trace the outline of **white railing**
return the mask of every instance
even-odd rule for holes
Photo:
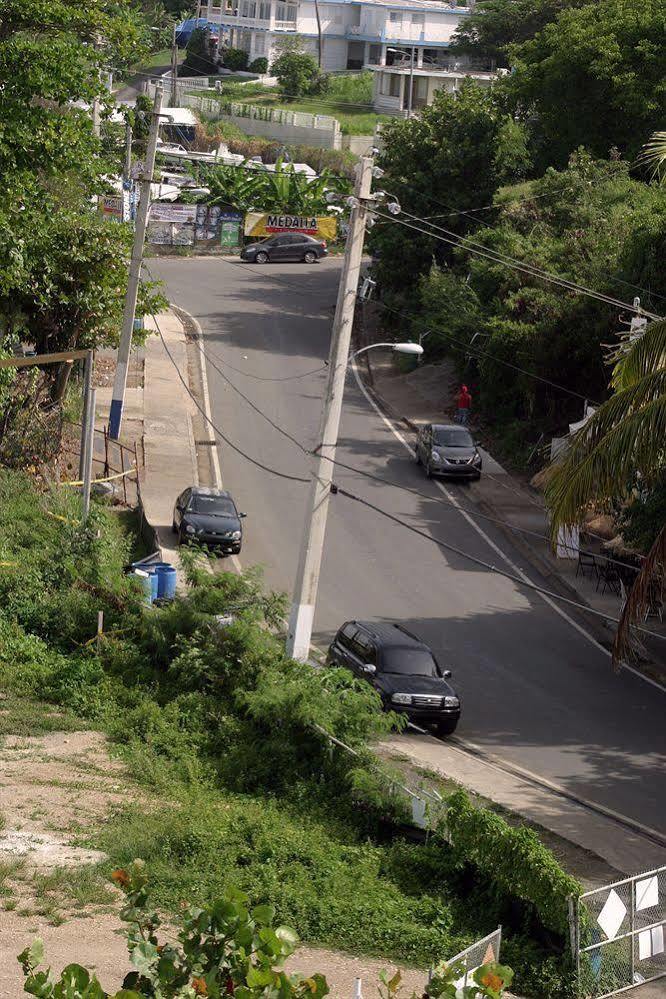
[[[179,93],[179,101],[183,107],[190,107],[203,113],[218,117],[227,114],[237,117],[274,122],[278,124],[291,125],[299,128],[320,130],[334,132],[339,129],[339,122],[333,117],[266,107],[240,102],[230,102],[220,101],[212,97],[206,97],[193,94]]]
[[[274,30],[295,31],[297,26],[295,21],[276,20],[274,26]]]

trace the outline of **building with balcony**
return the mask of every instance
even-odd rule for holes
[[[423,0],[317,0],[227,0],[208,0],[199,4],[198,14],[220,28],[220,37],[226,44],[248,51],[250,62],[263,55],[270,63],[279,53],[279,39],[291,35],[300,35],[306,49],[318,58],[321,32],[321,65],[324,72],[368,69],[375,74],[373,96],[375,110],[388,114],[405,115],[431,102],[438,89],[456,90],[466,75],[488,86],[494,77],[494,65],[474,65],[463,58],[453,58],[448,51],[452,37],[462,19],[471,13],[475,0],[468,0],[467,6]]]

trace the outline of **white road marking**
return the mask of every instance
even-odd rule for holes
[[[200,324],[193,316],[180,306],[176,307],[190,318],[197,333],[197,342],[200,355],[200,364],[202,380],[203,407],[211,436],[210,440],[214,442],[211,447],[214,484],[215,488],[222,489],[223,483],[217,443],[213,427],[207,373],[206,360],[203,342],[203,332]],[[241,563],[237,555],[231,555],[231,561],[238,574],[242,573]]]
[[[497,555],[510,567],[512,571],[527,583],[532,583],[529,578],[492,540],[483,529],[460,505],[456,497],[438,480],[432,480],[470,525]],[[386,426],[409,453],[413,456],[414,450],[403,435],[383,412],[364,386],[359,373],[356,362],[352,359],[351,366],[356,382],[364,397]],[[535,590],[534,592],[564,620],[588,641],[609,658],[612,654],[593,637],[588,631],[572,618],[569,614],[547,595]],[[623,668],[662,692],[666,694],[666,688],[632,667],[624,664]]]

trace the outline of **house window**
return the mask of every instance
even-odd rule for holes
[[[402,23],[402,12],[398,11],[391,11],[389,15],[389,21],[392,23]]]
[[[370,44],[369,48],[368,59],[369,64],[374,65],[379,65],[381,61],[381,45],[375,44]]]
[[[411,16],[411,20],[412,24],[419,25],[425,25],[425,16],[424,12],[412,12]]]
[[[294,23],[296,22],[296,6],[279,2],[276,9],[276,20],[284,22],[286,21]]]
[[[256,0],[243,0],[241,11],[241,18],[256,18]]]
[[[254,40],[254,51],[255,55],[263,55],[265,52],[265,35],[261,33],[256,33]]]
[[[259,6],[259,18],[262,20],[269,21],[271,14],[271,6],[270,2],[261,2]]]

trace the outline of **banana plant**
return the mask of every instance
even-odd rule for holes
[[[324,214],[329,206],[326,196],[330,191],[341,198],[350,192],[349,180],[324,170],[316,178],[309,178],[295,171],[293,165],[278,158],[275,171],[253,170],[241,167],[221,166],[209,167],[206,173],[205,184],[211,190],[206,203],[211,205],[230,204],[242,211],[252,210],[300,214]]]

